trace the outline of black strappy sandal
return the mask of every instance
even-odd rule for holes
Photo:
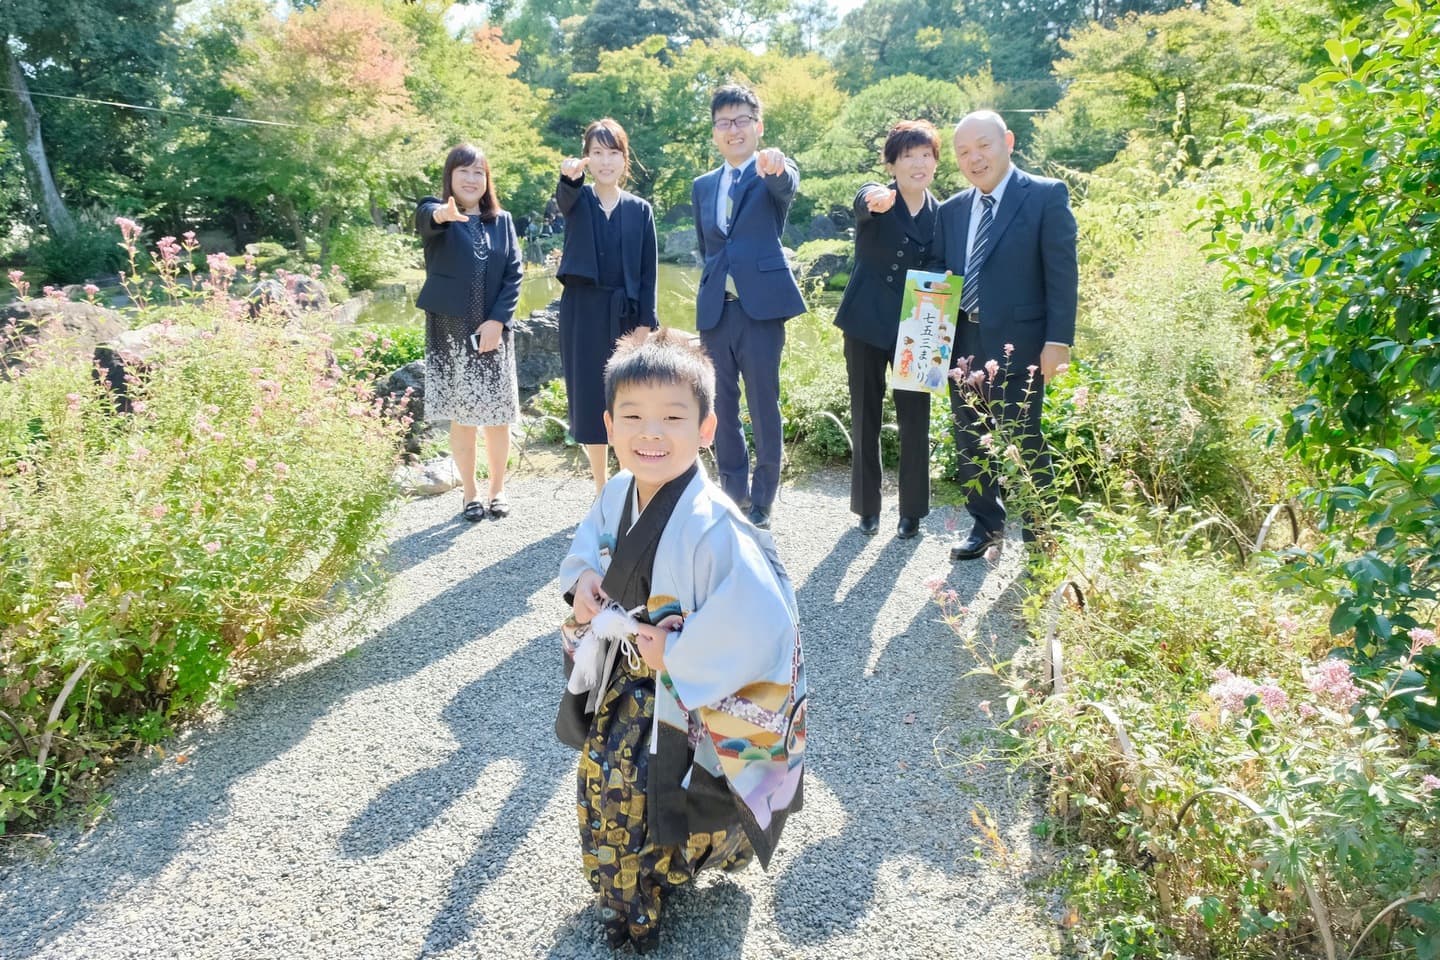
[[[475,500],[464,504],[461,515],[463,519],[469,522],[477,522],[486,518],[487,514],[487,509],[485,503],[479,500]]]

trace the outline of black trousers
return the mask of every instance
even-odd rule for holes
[[[1005,446],[1015,443],[1031,473],[1037,495],[1048,498],[1052,485],[1051,459],[1041,431],[1044,379],[1038,370],[1032,375],[1027,371],[1028,361],[1011,361],[1009,371],[1003,363],[995,378],[986,377],[978,384],[960,387],[951,378],[949,390],[959,464],[959,479],[967,493],[966,508],[973,518],[975,531],[985,535],[1000,535],[1007,519],[999,480],[1000,468],[995,458],[1004,455]],[[968,332],[962,318],[958,358],[967,356],[967,332],[978,342],[973,326]],[[1023,516],[1027,534],[1033,531],[1034,517]],[[992,435],[988,444],[981,441],[987,435]]]
[[[853,450],[852,459],[851,511],[859,515],[878,515],[881,511],[880,489],[882,473],[880,438],[884,393],[888,385],[887,371],[893,358],[893,349],[882,349],[847,335],[844,341],[847,372],[850,391]],[[929,464],[929,426],[931,395],[927,392],[893,390],[900,440],[899,485],[899,511],[902,516],[923,517],[929,513],[930,489]]]

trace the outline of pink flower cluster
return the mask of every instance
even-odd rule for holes
[[[1215,681],[1207,691],[1225,712],[1242,713],[1250,697],[1256,697],[1267,713],[1275,714],[1284,710],[1288,704],[1288,696],[1270,679],[1260,683],[1238,676],[1223,668],[1218,668],[1214,674]]]
[[[1409,631],[1411,642],[1410,654],[1412,657],[1418,655],[1428,648],[1433,647],[1440,643],[1437,639],[1435,629],[1416,627]]]
[[[1421,781],[1420,790],[1422,794],[1428,794],[1440,789],[1440,778],[1432,774],[1425,774]]]
[[[1331,657],[1305,672],[1305,683],[1311,693],[1318,697],[1332,702],[1341,709],[1347,709],[1354,705],[1362,696],[1362,691],[1355,684],[1348,663]]]
[[[29,282],[24,280],[24,272],[18,269],[11,269],[8,274],[8,278],[13,287],[15,288],[20,299],[25,299],[30,286]]]
[[[123,240],[128,243],[133,241],[138,238],[141,232],[140,226],[136,221],[123,217],[116,217],[114,223],[120,228]]]
[[[182,248],[176,241],[175,236],[166,236],[161,238],[157,243],[157,250],[162,260],[166,264],[171,264],[175,263]]]

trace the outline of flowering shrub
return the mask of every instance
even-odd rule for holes
[[[345,377],[335,363],[328,334],[269,317],[243,321],[224,293],[225,263],[211,264],[212,289],[185,316],[195,329],[174,328],[159,338],[152,356],[127,359],[126,412],[86,361],[60,350],[33,354],[22,377],[0,381],[0,823],[16,825],[93,792],[99,771],[121,750],[158,740],[179,719],[223,695],[244,672],[259,668],[295,641],[307,620],[324,608],[335,584],[364,567],[392,494],[390,474],[402,425],[381,418],[367,386]],[[178,276],[159,267],[162,287]]]
[[[1358,957],[1387,956],[1395,949],[1435,949],[1434,911],[1422,898],[1396,909],[1378,933],[1357,942],[1366,924],[1394,900],[1432,890],[1427,879],[1440,875],[1440,808],[1433,793],[1440,785],[1440,743],[1410,740],[1386,722],[1387,702],[1405,691],[1357,677],[1348,662],[1331,656],[1324,609],[1275,591],[1264,569],[1239,570],[1219,557],[1196,557],[1175,549],[1162,530],[1130,511],[1090,509],[1084,526],[1061,530],[1062,539],[1102,571],[1086,588],[1086,607],[1064,610],[1055,632],[1064,653],[1065,692],[1054,696],[1031,662],[994,664],[971,638],[971,647],[1010,688],[1001,719],[1011,759],[1045,770],[1051,815],[1046,831],[1070,845],[1059,876],[1072,911],[1075,954],[1086,957],[1190,955],[1235,958],[1323,955],[1321,927]],[[957,597],[935,582],[936,599],[958,630],[964,621]],[[1428,653],[1434,632],[1420,628],[1412,640],[1413,657]],[[1036,567],[1040,585],[1057,583],[1067,566]],[[1037,634],[1046,631],[1049,614],[1033,603]],[[1306,888],[1313,889],[1326,913],[1317,917]]]

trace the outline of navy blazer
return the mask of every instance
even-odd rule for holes
[[[472,214],[466,222],[434,223],[433,212],[445,203],[434,197],[424,197],[417,207],[415,218],[416,229],[422,239],[427,276],[415,303],[420,309],[470,321],[470,287],[476,260],[473,250],[476,229],[487,231],[490,247],[484,280],[485,303],[482,320],[496,320],[509,327],[512,323],[518,302],[523,271],[521,250],[510,213],[502,211],[489,223]]]
[[[889,211],[873,215],[864,200],[864,193],[881,185],[871,182],[862,185],[854,200],[855,230],[855,264],[833,322],[848,335],[878,348],[893,350],[896,341],[907,269],[930,270],[935,266],[932,252],[938,202],[927,189],[924,198],[924,210],[930,214],[929,230],[923,232],[900,195]],[[887,189],[897,189],[893,180]]]
[[[621,218],[621,257],[626,294],[641,326],[658,327],[656,300],[658,268],[657,233],[651,205],[639,197],[622,190],[617,208]],[[594,217],[598,204],[593,187],[583,183],[583,179],[568,179],[561,175],[555,195],[560,214],[566,218],[563,252],[556,276],[563,281],[568,275],[598,283],[599,272]]]
[[[761,177],[752,162],[741,175],[729,233],[722,231],[715,219],[718,192],[725,165],[693,180],[691,202],[695,212],[695,225],[703,266],[697,301],[697,330],[714,329],[723,313],[726,275],[732,277],[742,307],[751,318],[763,320],[786,320],[807,310],[780,241],[799,182],[798,167],[786,157],[784,173]]]
[[[1032,176],[1016,167],[992,221],[986,258],[980,269],[980,300],[978,309],[982,355],[976,357],[977,364],[992,359],[1004,362],[1006,342],[1016,347],[1011,363],[1019,371],[1038,362],[1045,342],[1073,343],[1078,295],[1077,225],[1069,204],[1067,187],[1061,180]],[[964,276],[972,204],[976,188],[970,187],[945,201],[938,210],[934,255],[941,267]]]

